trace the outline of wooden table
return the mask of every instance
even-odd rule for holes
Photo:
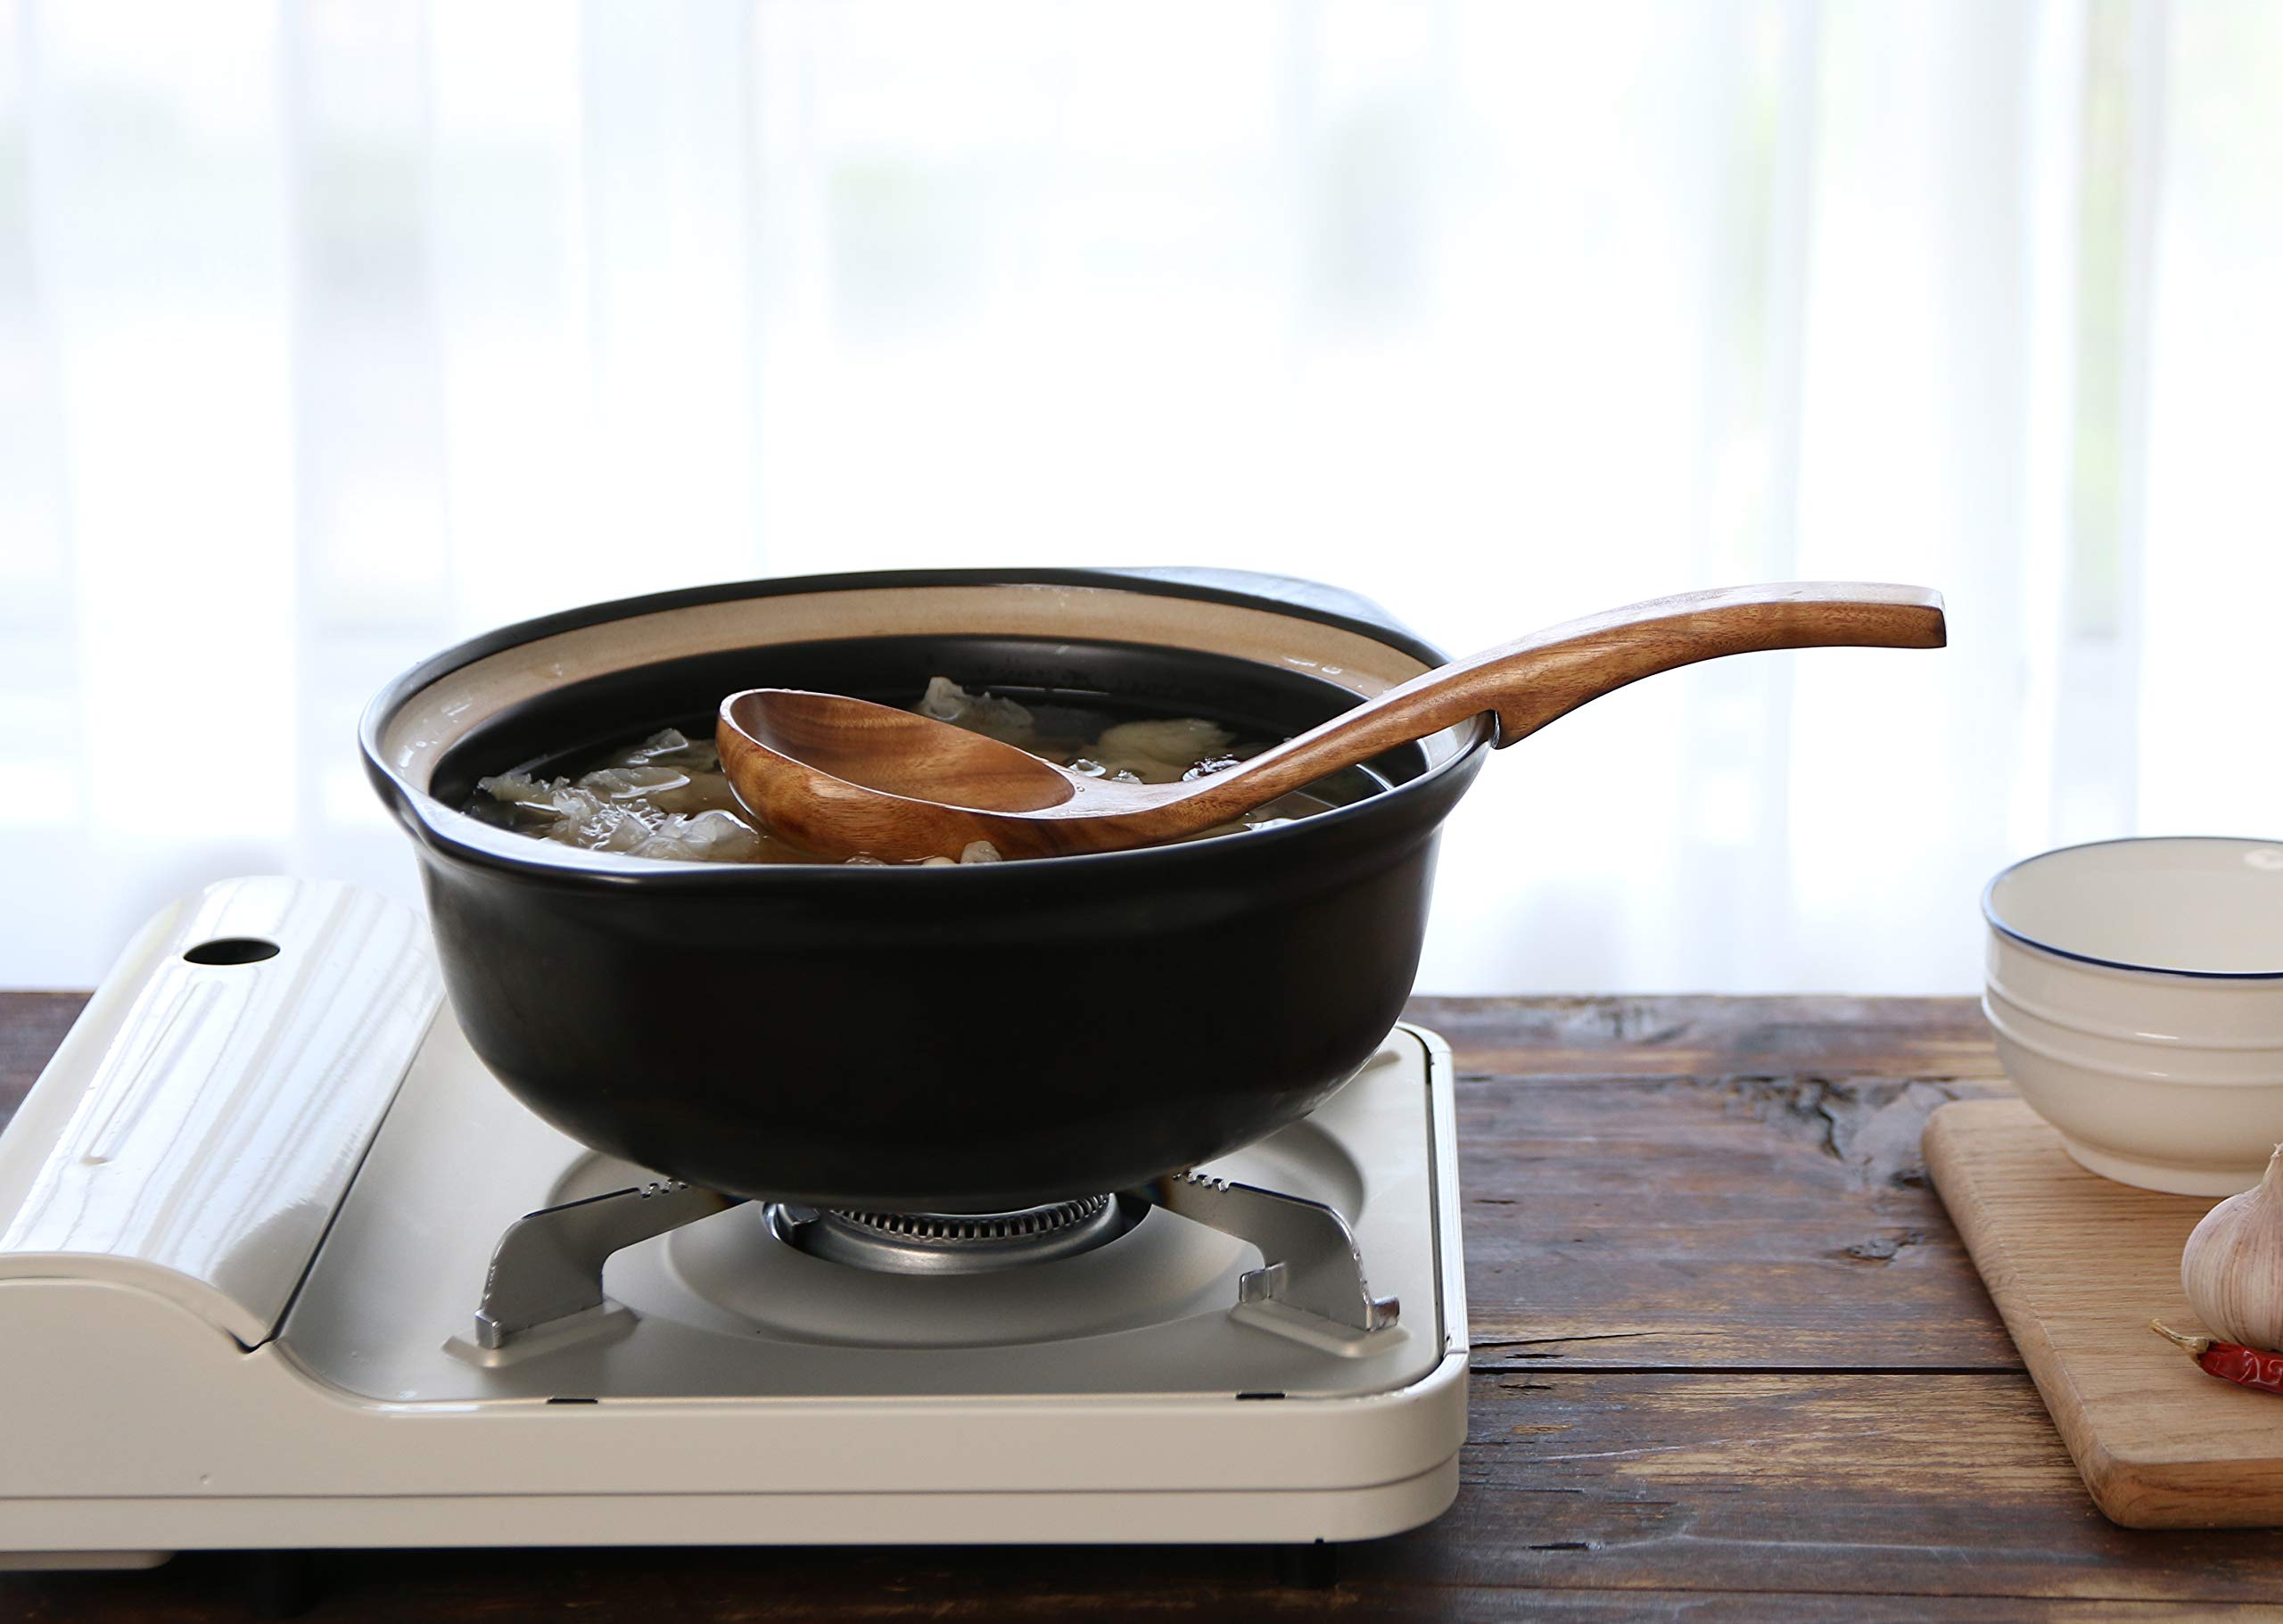
[[[1279,1587],[1257,1549],[1043,1548],[349,1554],[331,1559],[317,1620],[508,1620],[562,1610],[591,1620],[1163,1619],[1263,1617],[1794,1620],[2172,1620],[2208,1617],[2220,1603],[2283,1603],[2283,1532],[2136,1533],[2095,1513],[1922,1170],[1916,1144],[1924,1117],[1945,1100],[2006,1091],[1980,1016],[1967,1000],[1697,998],[1420,1000],[1413,1011],[1456,1050],[1473,1366],[1471,1435],[1457,1505],[1424,1530],[1343,1552],[1341,1583],[1329,1592]],[[247,1617],[238,1563],[208,1554],[145,1574],[0,1577],[0,1620],[197,1620]],[[81,1002],[75,994],[0,994],[0,1116],[12,1109]]]

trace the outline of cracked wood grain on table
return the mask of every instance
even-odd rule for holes
[[[1246,1548],[457,1552],[342,1555],[318,1620],[515,1619],[568,1610],[592,1620],[1320,1618],[2058,1620],[2283,1617],[2283,1533],[2125,1531],[2094,1513],[1918,1163],[1918,1127],[1943,1100],[2007,1092],[1978,1013],[1967,1000],[1669,997],[1417,1001],[1411,1016],[1449,1037],[1459,1062],[1460,1142],[1474,1352],[1471,1431],[1457,1505],[1426,1529],[1347,1551],[1337,1590],[1280,1589]],[[0,1577],[0,1619],[197,1620],[245,1617],[227,1561],[205,1555],[147,1574]],[[0,995],[0,1114],[12,1108],[78,1004],[70,995]]]
[[[2019,1370],[2021,1366],[1925,1177],[1917,1139],[1926,1116],[1948,1100],[2007,1091],[1977,1010],[1965,1000],[1600,998],[1418,1001],[1413,1012],[1452,1041],[1461,1069],[1459,1125],[1471,1313],[1478,1367],[1545,1361],[1615,1368],[1920,1367]]]

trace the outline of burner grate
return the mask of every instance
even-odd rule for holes
[[[1109,1195],[1099,1195],[1009,1212],[988,1214],[893,1213],[835,1209],[819,1210],[779,1204],[769,1208],[769,1226],[779,1238],[815,1257],[864,1268],[906,1274],[960,1274],[1026,1265],[1075,1255],[1107,1242],[1131,1227],[1133,1218]]]
[[[952,1244],[1006,1241],[1057,1233],[1095,1217],[1109,1204],[1110,1197],[1100,1195],[1081,1199],[1058,1202],[1014,1212],[992,1214],[880,1213],[832,1208],[828,1216],[847,1224],[899,1239]]]
[[[763,1228],[778,1241],[817,1259],[894,1275],[949,1276],[1019,1269],[1088,1252],[1127,1232],[1154,1207],[1253,1244],[1264,1261],[1239,1277],[1239,1313],[1287,1334],[1344,1343],[1394,1328],[1401,1313],[1397,1299],[1372,1295],[1352,1229],[1336,1208],[1317,1201],[1192,1171],[1162,1177],[1138,1190],[992,1214],[889,1213],[769,1203],[762,1210]],[[603,1270],[614,1252],[739,1204],[738,1199],[666,1179],[530,1212],[509,1226],[493,1252],[472,1343],[451,1340],[454,1355],[490,1367],[513,1356],[508,1346],[538,1331],[556,1345],[565,1337],[624,1333],[631,1316],[603,1296]]]

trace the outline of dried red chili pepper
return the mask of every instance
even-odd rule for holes
[[[2262,1391],[2283,1393],[2283,1356],[2206,1337],[2189,1337],[2175,1331],[2152,1319],[2150,1328],[2188,1352],[2205,1372],[2237,1385]]]

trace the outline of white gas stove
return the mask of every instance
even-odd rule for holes
[[[1192,1174],[1016,1216],[828,1214],[697,1191],[594,1153],[540,1121],[487,1075],[442,1002],[423,922],[396,903],[340,884],[254,878],[219,884],[162,913],[129,947],[0,1142],[0,1566],[135,1566],[185,1548],[729,1544],[1351,1541],[1419,1525],[1452,1502],[1465,1423],[1466,1347],[1448,1050],[1430,1033],[1399,1026],[1357,1075],[1307,1118]]]

